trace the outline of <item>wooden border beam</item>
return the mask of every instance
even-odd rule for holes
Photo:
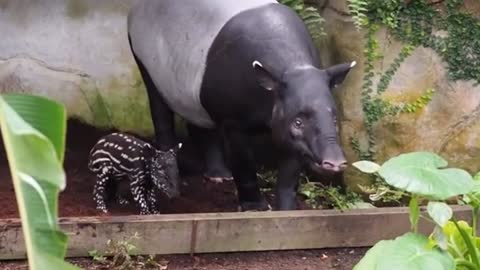
[[[182,254],[252,251],[306,249],[349,247],[365,247],[374,245],[378,241],[384,239],[392,239],[410,230],[408,211],[406,207],[349,210],[344,212],[328,210],[217,213],[201,214],[169,214],[150,216],[81,217],[59,219],[60,227],[69,237],[69,245],[66,257],[86,257],[90,250],[104,250],[108,239],[127,239],[137,233],[142,237],[133,243],[138,247],[136,254]],[[22,259],[26,257],[23,235],[19,219],[0,220],[0,260],[15,259]],[[454,214],[457,218],[471,222],[471,209],[465,206],[453,206]],[[429,235],[434,226],[421,218],[418,231]]]

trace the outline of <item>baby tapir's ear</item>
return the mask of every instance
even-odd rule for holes
[[[171,149],[170,148],[170,152],[174,153],[176,155],[181,148],[182,147],[182,143],[179,143],[179,144]]]

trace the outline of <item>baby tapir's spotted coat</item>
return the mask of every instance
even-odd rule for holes
[[[121,133],[112,133],[101,138],[90,151],[88,167],[97,177],[97,181],[94,188],[93,195],[97,209],[106,213],[108,212],[105,201],[107,192],[106,189],[110,181],[128,179],[131,192],[135,201],[140,209],[140,214],[154,214],[158,213],[156,206],[155,188],[163,192],[170,198],[178,196],[179,192],[179,187],[178,183],[179,179],[176,158],[176,153],[180,149],[181,144],[171,150],[164,152],[154,148],[152,145],[133,136]],[[123,198],[116,196],[121,204],[129,203]]]

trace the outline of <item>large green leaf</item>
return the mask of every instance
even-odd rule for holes
[[[424,152],[411,152],[413,153],[402,154],[389,160],[382,165],[378,173],[383,177],[388,184],[400,189],[416,194],[439,200],[444,200],[457,195],[469,193],[473,187],[473,180],[470,174],[463,170],[455,168],[445,168],[448,163],[442,158],[434,153]]]
[[[416,232],[417,231],[417,227],[418,221],[420,217],[420,210],[417,198],[415,196],[411,198],[409,204],[409,219],[411,224],[411,228]]]
[[[477,246],[476,245],[477,242],[472,235],[471,230],[470,231],[466,229],[461,225],[454,219],[453,222],[454,223],[456,228],[461,236],[463,241],[467,247],[468,255],[467,257],[471,259],[471,263],[475,265],[476,269],[480,269],[479,250]]]
[[[353,268],[353,270],[373,270],[380,269],[377,266],[378,258],[382,256],[383,253],[386,248],[390,247],[392,240],[382,240],[378,242],[373,246],[373,247],[369,249],[365,255]]]
[[[64,149],[66,137],[65,135],[66,125],[66,115],[64,107],[60,104],[54,103],[49,99],[43,98],[38,96],[18,94],[16,93],[11,93],[3,95],[4,100],[9,104],[22,119],[50,140],[54,147],[56,153],[60,162],[63,162],[65,150]],[[52,104],[56,104],[53,107]]]
[[[361,160],[363,161],[358,161],[353,163],[352,165],[361,171],[367,173],[373,173],[378,172],[381,167],[381,166],[374,162],[366,160]]]
[[[435,222],[437,224],[441,227],[445,226],[448,221],[452,218],[453,214],[453,212],[450,206],[443,202],[438,202],[430,201],[427,206],[427,210],[430,216]]]
[[[444,270],[455,270],[455,263],[453,259],[448,253],[436,248],[428,248],[428,238],[422,235],[412,233],[408,233],[393,240],[386,240],[378,242],[353,269],[356,270],[423,270],[427,269]]]
[[[468,252],[468,248],[461,234],[453,221],[448,221],[442,229],[443,233],[445,236],[449,253],[455,258],[465,258]],[[461,229],[465,231],[468,235],[472,235],[472,229],[467,222],[463,221],[458,221],[458,224]],[[480,250],[480,238],[476,237],[473,241],[476,248]],[[429,237],[432,244],[438,244],[433,234]]]
[[[471,191],[464,197],[464,201],[470,205],[475,208],[480,208],[480,172],[479,172],[473,177],[474,183],[474,185]]]
[[[65,188],[65,175],[62,164],[65,145],[65,132],[66,114],[62,105],[41,97],[15,94],[0,97],[0,126],[12,176],[22,224],[30,269],[53,269],[79,269],[63,261],[66,249],[67,241],[66,235],[60,231],[57,223],[58,213],[58,192]]]

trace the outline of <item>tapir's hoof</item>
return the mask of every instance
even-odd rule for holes
[[[245,202],[241,203],[237,210],[240,212],[248,212],[267,211],[271,211],[272,209],[272,207],[265,201],[261,201],[263,202]]]
[[[204,178],[208,181],[216,183],[222,183],[225,181],[231,181],[234,179],[231,175],[227,174],[212,174],[206,173],[205,175],[204,173]]]
[[[110,214],[107,210],[99,209],[97,209],[98,216],[109,216]]]

